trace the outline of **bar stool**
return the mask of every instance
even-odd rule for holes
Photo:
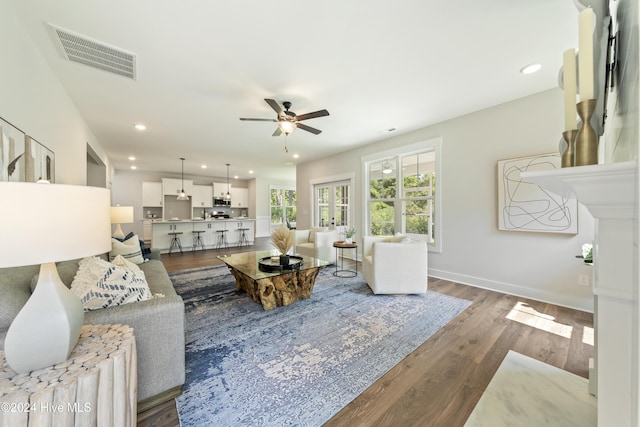
[[[196,236],[194,238],[192,251],[195,252],[197,249],[199,245],[202,250],[206,249],[202,238],[200,234],[204,232],[204,230],[195,230],[191,232]]]
[[[239,228],[235,230],[239,233],[238,245],[237,243],[238,248],[239,247],[244,246],[250,246],[250,244],[245,232],[249,230],[248,228]]]
[[[180,238],[177,236],[183,234],[182,232],[170,232],[169,235],[173,237],[170,244],[169,255],[172,253],[173,249],[179,249],[181,254],[183,253]]]
[[[218,235],[216,246],[216,250],[222,247],[223,246],[227,249],[229,248],[227,239],[226,234],[227,230],[217,230],[215,231],[219,234]]]

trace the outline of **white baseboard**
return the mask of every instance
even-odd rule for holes
[[[428,272],[430,277],[438,278],[476,287],[548,303],[588,312],[593,312],[593,298],[580,298],[547,291],[529,288],[507,283],[501,282],[470,276],[434,269],[429,269]]]

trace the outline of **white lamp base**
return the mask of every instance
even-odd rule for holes
[[[116,224],[116,228],[112,236],[116,238],[123,239],[125,236],[122,229],[121,230],[121,226],[118,222],[118,224]]]
[[[84,318],[84,313],[81,302],[62,282],[58,274],[55,263],[43,263],[40,268],[40,273],[36,287],[32,295],[17,315],[9,328],[5,339],[4,348],[5,356],[8,364],[17,373],[26,373],[60,363],[66,360],[78,341]]]

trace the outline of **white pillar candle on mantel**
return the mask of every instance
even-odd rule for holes
[[[565,113],[565,130],[568,131],[577,129],[576,92],[576,68],[575,49],[572,48],[565,51],[563,55],[563,77]]]
[[[592,8],[587,8],[579,14],[579,88],[581,102],[590,99],[594,99],[594,55],[593,40],[594,14]]]

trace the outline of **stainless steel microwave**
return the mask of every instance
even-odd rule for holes
[[[214,196],[213,201],[214,206],[230,206],[230,201],[228,200],[226,200],[222,197],[215,197]]]

